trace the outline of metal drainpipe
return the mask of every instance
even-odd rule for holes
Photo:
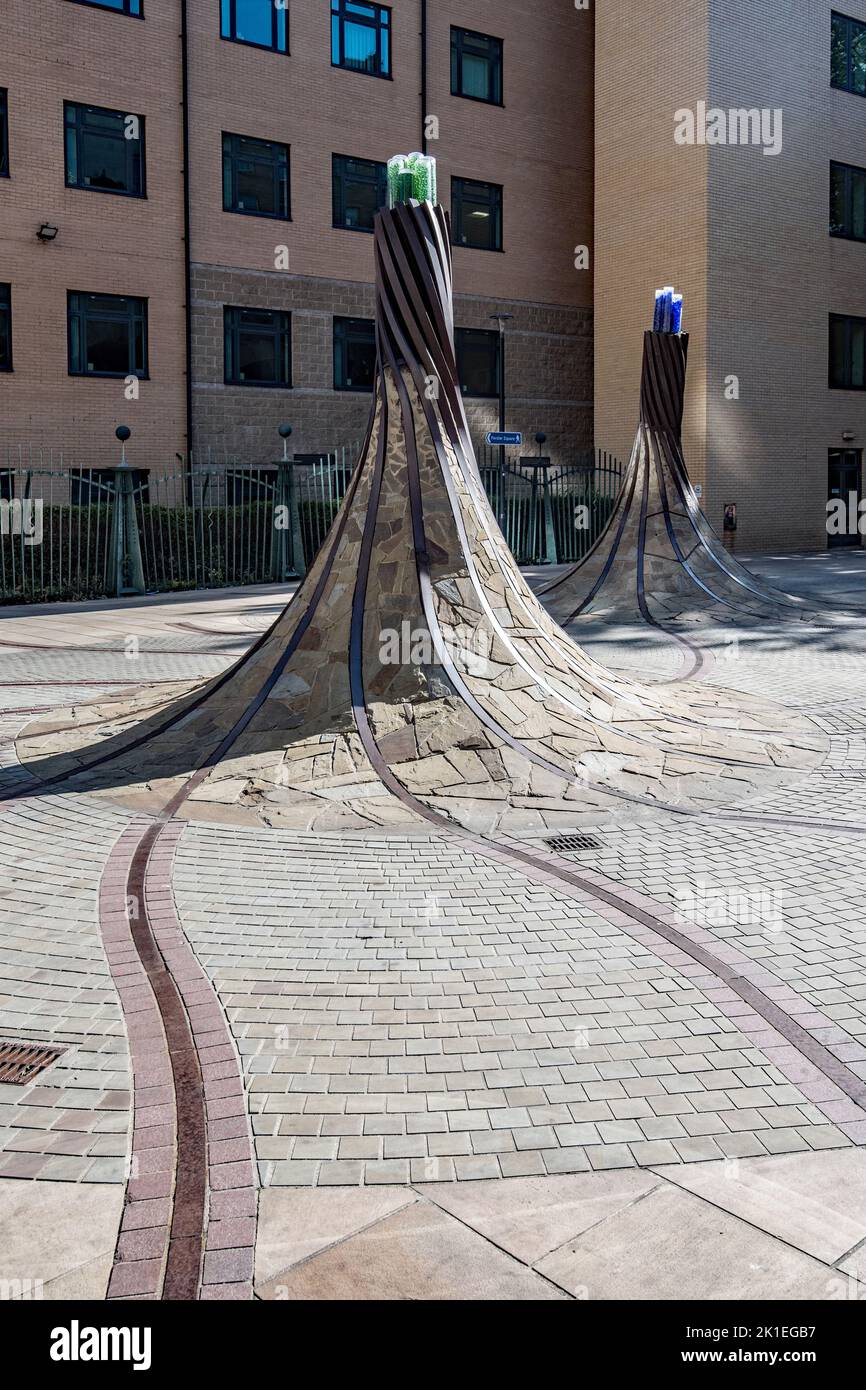
[[[420,32],[421,52],[421,89],[420,93],[421,111],[421,151],[426,155],[428,145],[426,131],[427,105],[427,57],[428,43],[427,20],[427,0],[420,0],[421,14],[421,28]]]
[[[181,71],[182,93],[182,138],[185,300],[185,359],[186,381],[186,428],[187,446],[186,453],[187,487],[191,489],[191,465],[193,446],[192,332],[192,310],[191,306],[192,290],[190,228],[189,124],[188,20],[187,0],[181,0]]]

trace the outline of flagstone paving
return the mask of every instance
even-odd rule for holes
[[[866,1107],[866,696],[866,637],[831,630],[797,646],[783,628],[738,635],[722,628],[700,633],[701,669],[689,678],[789,705],[831,738],[820,768],[715,814],[609,813],[579,827],[599,844],[558,858],[578,883],[537,874],[469,839],[411,825],[318,833],[178,819],[150,882],[162,951],[184,942],[195,1047],[212,1050],[207,1116],[211,1183],[226,1185],[214,1200],[203,1296],[249,1297],[258,1205],[257,1293],[264,1298],[407,1297],[585,1298],[668,1296],[688,1278],[699,1296],[850,1297],[850,1279],[864,1274]],[[0,806],[0,1039],[51,1043],[61,1058],[27,1086],[0,1085],[0,1233],[56,1190],[117,1194],[136,1181],[144,1219],[122,1237],[132,1265],[118,1296],[145,1296],[164,1229],[145,1151],[171,1153],[172,1100],[143,1117],[131,1065],[131,1020],[149,985],[122,986],[125,956],[99,916],[100,883],[122,883],[123,832],[148,822],[108,796],[60,790]],[[31,712],[149,689],[155,701],[224,669],[278,612],[282,595],[273,588],[78,608],[0,612],[0,767],[16,768],[15,740]],[[0,1279],[43,1279],[48,1298],[78,1286],[86,1298],[104,1293],[114,1239],[101,1234],[75,1255],[75,1222],[87,1219],[73,1197],[59,1256],[47,1262],[37,1241]],[[587,630],[579,636],[599,660],[663,684],[693,663],[678,641]],[[824,564],[773,561],[773,582],[806,577],[813,593],[844,582],[833,556]],[[726,962],[780,1011],[759,1017],[712,972]],[[806,1057],[784,1030],[793,1019],[820,1048]],[[684,1252],[698,1230],[708,1255],[697,1263]],[[778,1192],[804,1187],[794,1214]],[[617,905],[597,897],[592,884],[618,889]],[[121,1210],[112,1196],[105,1219],[115,1233]],[[651,1284],[657,1267],[671,1267],[669,1283]],[[540,831],[523,844],[544,850]]]

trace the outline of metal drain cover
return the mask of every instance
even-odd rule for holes
[[[591,836],[585,835],[564,835],[547,839],[543,842],[551,849],[558,852],[602,849],[601,842]]]
[[[25,1085],[61,1057],[62,1049],[37,1045],[0,1041],[0,1084]]]

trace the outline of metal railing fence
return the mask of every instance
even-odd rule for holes
[[[280,582],[304,574],[324,540],[348,488],[360,446],[356,443],[325,454],[300,455],[272,465],[175,468],[65,468],[61,457],[24,458],[17,451],[0,464],[0,603],[90,599],[125,594]],[[600,450],[566,466],[509,457],[503,470],[482,447],[478,455],[482,481],[509,544],[519,563],[554,563],[578,560],[599,535],[615,503],[623,473],[618,462]]]

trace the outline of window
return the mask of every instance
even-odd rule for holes
[[[837,88],[866,96],[866,23],[833,12],[831,23],[831,85]]]
[[[102,294],[70,292],[68,296],[68,330],[69,374],[77,375],[121,377],[128,376],[148,377],[147,344],[147,301],[141,298]]]
[[[77,3],[110,10],[120,13],[138,17],[142,17],[142,0],[76,0]]]
[[[66,102],[64,106],[65,138],[66,186],[136,197],[145,197],[144,148],[144,117],[118,111]]]
[[[227,211],[286,220],[290,219],[289,192],[289,146],[280,143],[223,133],[223,208]]]
[[[452,196],[453,240],[455,244],[480,249],[495,251],[502,251],[502,186],[460,178],[452,178]]]
[[[225,383],[238,385],[287,388],[291,386],[291,317],[288,312],[234,307],[226,307],[224,313]]]
[[[7,283],[0,283],[0,371],[12,371],[11,306],[11,285]]]
[[[221,37],[227,39],[283,53],[288,53],[288,21],[287,0],[279,8],[275,0],[220,0],[221,10]]]
[[[832,161],[830,179],[830,233],[834,236],[857,240],[866,241],[866,169]]]
[[[500,387],[500,333],[496,330],[457,328],[455,338],[458,378],[463,396],[498,397]]]
[[[376,357],[375,326],[373,320],[339,317],[335,317],[333,325],[334,389],[339,390],[372,391],[374,385]]]
[[[383,162],[353,159],[345,156],[332,155],[333,226],[356,230],[373,231],[375,212],[387,203],[387,165]]]
[[[111,502],[115,489],[116,471],[112,468],[76,468],[70,470],[70,501],[73,506],[105,505]],[[148,504],[150,500],[149,491],[149,470],[130,469],[133,490],[142,504]]]
[[[829,363],[829,384],[832,389],[866,390],[866,318],[830,314],[829,337],[830,358]]]
[[[503,45],[501,39],[458,28],[451,27],[451,94],[497,105],[502,105],[503,59]]]
[[[378,4],[360,3],[356,0],[331,0],[332,22],[332,65],[380,77],[391,77],[391,10]]]
[[[9,177],[9,148],[8,125],[8,98],[7,89],[0,87],[0,176]]]

